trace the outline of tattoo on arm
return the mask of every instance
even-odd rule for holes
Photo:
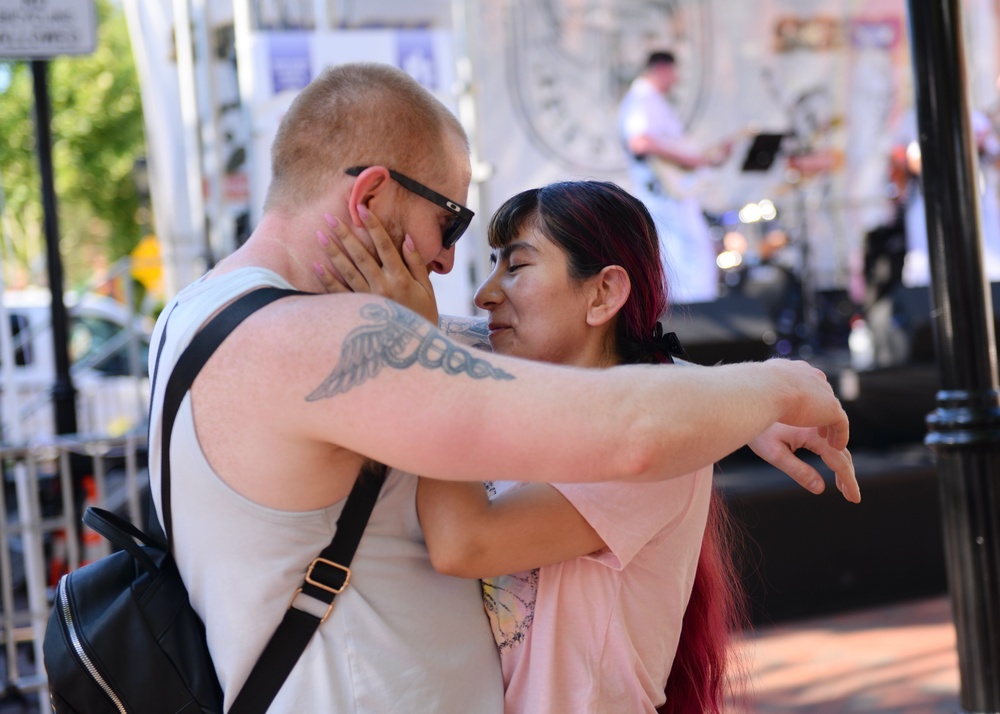
[[[467,375],[475,379],[513,380],[514,376],[494,366],[457,345],[412,312],[392,302],[366,304],[361,309],[361,316],[374,323],[355,328],[345,339],[339,361],[324,382],[306,397],[307,401],[315,401],[343,393],[375,376],[385,367],[402,370],[416,364],[431,370],[440,369],[449,375]]]
[[[439,329],[448,337],[467,346],[474,347],[485,351],[492,352],[492,348],[488,338],[488,320],[484,317],[459,317],[446,315],[439,318]]]

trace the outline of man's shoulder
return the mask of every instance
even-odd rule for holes
[[[639,98],[643,98],[651,96],[662,96],[651,82],[641,76],[632,82],[626,95],[628,97]]]

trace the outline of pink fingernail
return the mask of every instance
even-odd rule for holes
[[[317,230],[316,235],[320,244],[325,247],[329,245],[330,242],[328,237],[321,231]]]
[[[370,213],[366,207],[362,204],[358,204],[357,209],[358,213],[362,220],[367,221],[370,217]]]
[[[318,276],[322,277],[324,274],[324,269],[321,265],[317,263],[313,263],[313,265],[314,269]]]
[[[412,238],[408,233],[404,237],[404,246],[410,251],[414,251],[415,249],[414,243]]]
[[[339,220],[334,216],[328,213],[325,213],[324,216],[325,221],[333,228],[339,227]]]

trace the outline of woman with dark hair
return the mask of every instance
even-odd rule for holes
[[[727,646],[729,632],[745,624],[743,595],[734,571],[727,511],[712,483],[712,465],[664,483],[586,484],[459,483],[420,479],[417,508],[432,562],[439,573],[483,580],[484,600],[501,656],[507,712],[720,712],[732,677]],[[591,181],[558,183],[516,194],[496,212],[488,229],[494,270],[476,293],[476,305],[488,313],[489,340],[495,352],[589,369],[629,363],[669,363],[677,341],[663,334],[658,321],[667,308],[667,291],[655,227],[644,205],[615,184]],[[832,466],[836,461],[821,444],[802,440],[798,445],[817,450]],[[351,253],[350,235],[343,229],[337,234]],[[343,257],[335,246],[329,249],[335,264]],[[483,424],[483,429],[503,431],[504,424]],[[602,394],[594,394],[594,410],[601,409]],[[627,445],[629,426],[622,424],[622,442]]]
[[[739,624],[743,601],[726,543],[725,507],[713,486],[711,466],[673,481],[634,487],[608,484],[574,485],[491,484],[489,502],[481,489],[425,479],[418,488],[418,509],[433,563],[438,570],[453,575],[484,578],[484,598],[500,651],[505,683],[505,709],[510,712],[569,711],[651,711],[667,702],[669,712],[721,711],[727,679],[726,632]],[[644,205],[615,184],[592,182],[558,183],[515,195],[495,213],[488,232],[495,268],[476,294],[476,305],[489,312],[490,343],[498,353],[595,368],[621,363],[670,363],[671,343],[660,334],[658,319],[667,309],[667,291],[655,227]],[[682,623],[690,611],[698,622]]]

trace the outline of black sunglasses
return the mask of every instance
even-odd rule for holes
[[[454,218],[451,224],[444,228],[442,232],[442,245],[445,250],[450,249],[465,232],[475,214],[472,210],[447,198],[441,194],[414,180],[389,168],[389,176],[407,190],[454,214]],[[369,166],[356,166],[344,170],[347,174],[356,177]]]

